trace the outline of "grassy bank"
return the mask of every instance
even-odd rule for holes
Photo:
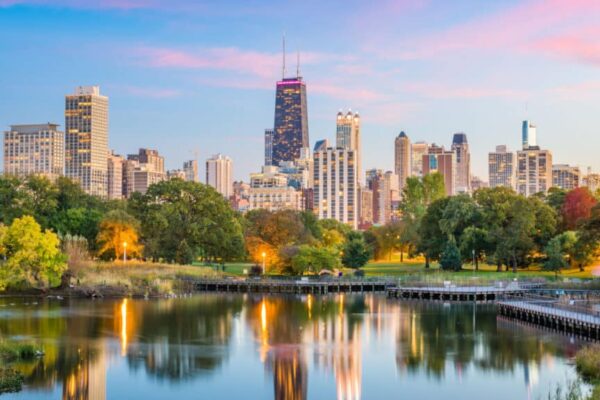
[[[17,370],[11,367],[11,363],[27,360],[31,360],[43,354],[40,348],[30,343],[25,343],[9,341],[0,341],[0,394],[10,392],[17,392],[21,390],[24,379],[23,374]]]

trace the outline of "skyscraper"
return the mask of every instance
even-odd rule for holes
[[[341,111],[337,113],[336,124],[336,147],[345,149],[352,150],[356,153],[356,174],[358,182],[362,181],[362,170],[361,149],[360,118],[359,114],[349,111],[344,115]]]
[[[274,130],[272,129],[265,129],[264,136],[264,142],[265,158],[264,165],[267,166],[273,165],[273,142]]]
[[[470,191],[471,174],[470,165],[470,156],[469,147],[466,134],[462,133],[455,133],[453,137],[452,150],[456,156],[456,172],[455,193],[469,193]]]
[[[233,189],[232,170],[232,159],[219,154],[213,156],[206,161],[206,183],[214,188],[226,198],[228,199],[232,194]]]
[[[411,144],[411,176],[422,177],[423,175],[423,155],[427,155],[429,145],[425,142],[422,141]]]
[[[20,176],[33,175],[43,175],[52,181],[64,174],[64,133],[58,130],[59,125],[48,123],[46,124],[18,125],[12,125],[9,131],[4,132],[4,173],[12,175]]]
[[[107,156],[109,152],[108,143],[108,97],[101,95],[99,86],[81,86],[76,89],[74,94],[65,97],[65,175],[75,181],[79,182],[84,191],[89,194],[104,197],[108,196]]]
[[[185,180],[188,181],[195,182],[199,182],[198,164],[197,160],[193,159],[195,160],[189,160],[184,162],[183,165],[183,171],[185,176]]]
[[[522,146],[523,150],[533,147],[537,146],[537,137],[536,126],[528,120],[524,120],[522,124]]]
[[[548,189],[552,186],[552,153],[547,150],[541,150],[538,146],[530,147],[517,152],[517,192],[525,196],[529,196],[538,193],[547,193]]]
[[[395,139],[395,173],[398,177],[398,189],[401,194],[408,177],[411,176],[411,145],[410,140],[403,130]]]
[[[164,157],[159,154],[157,150],[141,148],[137,154],[132,154],[128,155],[126,160],[123,165],[123,180],[124,194],[127,198],[134,192],[145,194],[150,186],[165,180],[167,177],[164,167]]]
[[[428,154],[423,156],[423,175],[438,172],[444,177],[444,180],[446,195],[449,196],[456,194],[455,188],[456,176],[456,155],[454,151],[446,151],[443,146],[439,146],[432,144],[428,150]]]
[[[490,152],[488,155],[488,173],[489,185],[491,188],[500,187],[507,187],[515,190],[516,164],[515,154],[513,152],[509,152],[506,145],[501,145],[496,147],[495,152]]]
[[[107,161],[108,199],[123,199],[123,173],[125,162],[125,158],[110,151]]]
[[[314,209],[319,219],[334,219],[340,222],[347,224],[356,229],[358,225],[358,192],[356,172],[356,154],[354,150],[343,148],[333,148],[327,146],[327,141],[322,141],[315,147],[313,156],[314,162]]]
[[[388,223],[391,219],[391,210],[392,206],[390,185],[391,181],[388,175],[388,180],[382,170],[374,169],[366,171],[366,184],[368,188],[372,193],[372,204],[373,210],[372,215],[373,223],[381,225]]]
[[[276,96],[274,126],[272,154],[272,165],[278,166],[281,161],[293,161],[300,157],[300,152],[302,148],[309,147],[309,136],[307,112],[307,108],[306,85],[300,76],[293,78],[284,78],[276,84]]]

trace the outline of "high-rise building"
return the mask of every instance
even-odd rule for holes
[[[107,155],[109,151],[108,144],[108,97],[101,95],[99,86],[81,86],[76,89],[74,94],[67,95],[65,99],[65,175],[79,183],[86,193],[103,197],[108,197]]]
[[[359,188],[359,228],[363,229],[367,228],[373,224],[373,193],[371,190],[364,187]]]
[[[273,165],[273,144],[274,130],[272,129],[265,129],[264,134],[264,142],[265,158],[264,165],[267,166]]]
[[[265,209],[271,211],[288,210],[297,210],[299,211],[304,209],[303,192],[299,189],[291,184],[290,175],[281,171],[279,167],[273,166],[263,166],[261,173],[254,173],[250,174],[250,184],[248,190],[248,204],[247,209],[251,210],[258,209]],[[240,198],[244,197],[240,192]]]
[[[554,187],[558,187],[565,190],[571,190],[580,187],[581,173],[579,167],[575,166],[571,166],[567,164],[554,164],[552,167],[552,184]]]
[[[327,146],[327,141],[320,141],[314,150],[314,182],[313,195],[314,201],[313,205],[316,215],[321,219],[334,219],[340,222],[347,224],[356,229],[358,225],[358,180],[356,176],[356,151],[344,148],[333,148]]]
[[[403,130],[395,139],[395,173],[398,178],[398,189],[401,193],[406,183],[406,179],[411,175],[411,145],[410,140]]]
[[[587,187],[592,193],[596,193],[597,190],[600,189],[600,174],[598,173],[592,173],[590,169],[588,169],[588,174],[584,177],[583,182],[583,186]]]
[[[214,188],[226,198],[229,198],[232,194],[233,189],[232,170],[232,160],[228,157],[218,154],[214,155],[206,161],[206,183]]]
[[[341,111],[337,113],[336,123],[336,147],[345,149],[352,150],[356,153],[356,167],[357,179],[360,183],[362,179],[361,140],[361,132],[360,117],[358,113],[352,113],[352,111],[348,111],[345,115]]]
[[[372,215],[373,223],[380,225],[384,225],[391,220],[391,212],[392,208],[391,191],[390,185],[391,179],[386,177],[382,170],[374,169],[366,171],[366,184],[368,188],[372,193],[372,202],[373,210]]]
[[[532,147],[531,146],[526,149],[517,152],[517,169],[516,188],[518,193],[525,196],[529,196],[538,193],[547,193],[548,189],[552,186],[552,155],[550,151],[546,150],[541,150],[538,146]]]
[[[175,169],[171,170],[167,170],[166,172],[166,176],[167,180],[177,179],[186,180],[186,176],[185,172],[181,169]]]
[[[4,173],[17,176],[36,175],[45,176],[53,181],[58,177],[64,174],[64,133],[58,130],[59,125],[49,123],[45,124],[12,125],[9,131],[4,131]]]
[[[500,187],[506,187],[514,189],[516,188],[515,182],[516,174],[516,158],[514,153],[508,151],[506,145],[496,146],[495,152],[490,152],[488,155],[488,173],[489,185],[491,188]]]
[[[536,125],[525,119],[522,124],[522,146],[523,150],[527,149],[531,147],[537,147],[537,138]]]
[[[480,189],[489,187],[489,183],[484,181],[480,178],[476,176],[472,176],[471,179],[471,191],[474,192]]]
[[[131,154],[127,156],[127,159],[123,165],[123,191],[125,196],[128,197],[134,192],[138,192],[145,194],[150,186],[165,180],[167,176],[164,169],[164,157],[160,156],[157,150],[141,148],[137,154]]]
[[[284,78],[276,84],[276,97],[272,154],[272,164],[277,166],[283,161],[293,161],[299,158],[302,147],[303,148],[309,147],[309,136],[307,112],[307,108],[306,85],[300,76],[293,78]]]
[[[198,164],[197,160],[192,160],[184,161],[183,166],[184,178],[186,181],[195,182],[199,182]]]
[[[419,177],[423,177],[423,156],[428,154],[428,143],[422,141],[411,144],[411,176]]]
[[[123,199],[123,174],[125,162],[125,158],[110,151],[107,161],[108,191],[108,199]]]
[[[470,193],[471,174],[470,163],[470,156],[469,147],[466,134],[462,133],[455,133],[453,137],[452,146],[452,150],[455,154],[456,158],[456,170],[455,193]]]
[[[428,154],[423,156],[423,175],[425,175],[436,172],[441,174],[444,178],[445,189],[447,197],[455,194],[456,170],[456,155],[454,151],[446,151],[443,146],[439,146],[432,144],[428,150]]]

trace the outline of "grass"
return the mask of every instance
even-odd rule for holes
[[[37,353],[41,351],[38,347],[30,343],[8,342],[2,341],[0,344],[0,359],[7,362],[21,360],[29,360],[35,358]]]
[[[22,373],[12,368],[0,368],[0,394],[5,393],[13,392],[17,392],[21,390],[24,381],[24,377]]]
[[[587,381],[596,383],[600,383],[600,344],[593,344],[580,349],[577,353],[575,359],[576,368],[580,375]]]

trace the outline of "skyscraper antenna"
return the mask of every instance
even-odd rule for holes
[[[282,75],[282,79],[285,79],[286,69],[286,51],[285,36],[285,32],[283,33],[282,44],[283,51],[282,58],[283,56]]]
[[[300,53],[298,49],[297,54],[297,78],[301,77],[300,76]]]

